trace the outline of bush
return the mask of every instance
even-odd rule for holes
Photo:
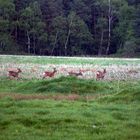
[[[138,46],[136,45],[135,41],[131,40],[130,41],[126,41],[123,48],[119,49],[118,54],[122,55],[120,56],[129,57],[134,57],[136,55],[137,49]]]

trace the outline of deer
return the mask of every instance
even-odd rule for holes
[[[80,69],[80,72],[83,73],[90,71],[90,69]]]
[[[81,71],[79,72],[77,72],[71,71],[67,73],[71,76],[77,76],[75,77],[79,76],[82,76],[83,75]]]
[[[19,79],[19,73],[21,73],[22,72],[20,68],[10,68],[12,69],[8,69],[8,75],[11,80],[11,77]]]
[[[137,74],[139,72],[136,70],[130,69],[132,70],[130,70],[126,73],[131,74]]]
[[[43,79],[47,77],[54,77],[55,73],[57,72],[56,68],[53,68],[53,72],[47,71],[46,70],[43,74]]]
[[[97,71],[96,74],[96,80],[104,79],[106,73],[106,69],[103,69],[103,71]]]

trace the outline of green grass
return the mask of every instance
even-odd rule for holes
[[[114,81],[114,82],[103,81],[99,81],[82,79],[82,80],[75,77],[61,77],[59,78],[58,78],[50,80],[21,80],[17,81],[15,80],[1,79],[0,84],[0,92],[26,93],[26,94],[39,93],[47,94],[49,93],[53,93],[72,94],[84,95],[105,94],[113,94],[117,92],[118,88],[118,83]],[[128,87],[132,90],[139,86],[140,82],[139,81],[135,82],[127,82],[121,81],[119,84],[119,92],[126,89],[128,90]],[[133,86],[130,85],[134,84],[133,85]]]
[[[101,101],[109,103],[109,102],[120,103],[124,103],[135,102],[139,102],[140,100],[140,86],[138,85],[131,84],[133,85],[129,86],[127,86],[129,85],[125,86],[124,90],[122,87],[121,91],[120,91],[116,94],[115,94],[112,96],[103,98]]]
[[[103,102],[101,103],[97,101],[83,102],[85,101],[73,101],[75,102],[67,101],[40,100],[18,101],[8,98],[4,98],[0,100],[0,139],[5,140],[19,140],[23,139],[32,140],[46,140],[46,138],[49,140],[56,140],[60,139],[69,140],[103,140],[139,140],[140,136],[139,132],[140,128],[139,121],[140,123],[140,107],[138,103],[133,103],[129,102],[129,104],[116,104],[113,102]]]
[[[68,77],[66,78],[62,77],[60,78],[51,80],[47,80],[17,81],[4,79],[0,81],[0,93],[4,94],[6,92],[10,93],[11,95],[20,93],[28,95],[36,93],[48,94],[49,93],[55,94],[60,93],[64,95],[73,92],[82,96],[88,95],[103,94],[107,95],[107,96],[88,101],[84,100],[71,101],[63,100],[58,101],[52,100],[16,100],[11,98],[7,96],[0,99],[0,139],[5,140],[20,140],[24,139],[31,140],[46,140],[46,138],[49,140],[56,140],[60,139],[69,140],[123,140],[139,140],[140,136],[139,132],[140,130],[140,92],[139,81],[135,82],[129,81],[127,82],[121,81],[119,87],[121,90],[118,91],[118,82],[111,82],[88,80],[83,80],[77,79],[73,77]],[[53,88],[54,84],[57,87]],[[83,88],[80,86],[84,86]]]
[[[131,64],[135,65],[140,64],[140,59],[127,59],[111,58],[94,58],[90,57],[92,58],[76,57],[47,57],[43,56],[45,57],[35,56],[23,56],[7,55],[1,55],[0,58],[0,63],[14,63],[19,64],[23,63],[24,64],[28,63],[39,64],[74,64],[79,65],[77,64],[83,65],[88,64],[105,66],[106,64],[107,66],[110,65],[114,64],[119,65],[127,65]]]
[[[0,140],[46,140],[117,140],[139,140],[140,138],[140,81],[115,81],[111,82],[107,81],[99,81],[82,79],[78,79],[74,77],[61,77],[56,79],[46,80],[36,80],[38,79],[30,80],[23,79],[21,80],[9,80],[5,78],[0,78]],[[26,63],[43,64],[75,64],[75,66],[79,64],[108,65],[116,64],[117,65],[127,65],[131,64],[135,65],[140,64],[140,59],[135,60],[115,59],[106,59],[68,58],[33,57],[29,56],[0,56],[0,64],[5,65],[5,63],[28,64]],[[74,101],[66,100],[54,100],[50,99],[44,100],[29,98],[31,99],[27,100],[28,95],[38,95],[51,96],[64,95],[66,96],[72,94],[76,94],[81,97],[85,97]],[[100,95],[91,100],[85,99],[86,95],[95,97],[93,96]],[[17,97],[22,96],[26,96],[26,98],[13,98],[13,96]]]

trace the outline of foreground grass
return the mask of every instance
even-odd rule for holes
[[[24,139],[31,140],[57,140],[61,139],[66,140],[129,140],[140,140],[140,104],[140,82],[129,81],[111,82],[88,80],[84,80],[78,79],[74,77],[61,77],[61,78],[50,80],[34,80],[28,81],[24,80],[18,81],[3,79],[1,79],[0,84],[0,95],[5,94],[0,100],[0,139],[5,140],[20,140]],[[57,94],[66,95],[73,94],[73,93],[80,96],[84,96],[88,95],[92,96],[97,95],[106,95],[105,97],[88,100],[79,99],[74,101],[64,100],[50,100],[32,99],[26,100],[26,98],[19,99],[15,98],[12,98],[12,95],[20,95],[24,96],[35,95],[59,95]]]
[[[19,101],[8,98],[4,98],[0,100],[0,139],[7,140],[19,140],[23,139],[32,140],[45,140],[46,138],[49,140],[59,140],[57,139],[76,140],[78,139],[83,140],[126,140],[139,140],[140,136],[139,132],[140,130],[140,116],[139,118],[140,113],[139,111],[140,109],[139,102],[133,102],[129,104],[117,104],[112,102],[106,103],[98,101],[89,101],[91,102],[77,101],[72,102],[70,101],[65,101],[43,100],[35,100],[25,101],[27,100]]]
[[[97,81],[93,80],[79,79],[75,77],[62,77],[58,78],[45,80],[17,80],[19,81],[14,80],[2,79],[0,81],[0,92],[5,92],[22,93],[29,94],[40,93],[47,94],[51,93],[74,94],[83,95],[107,94],[111,94],[118,93],[124,90],[126,91],[124,92],[128,92],[128,90],[134,91],[135,89],[139,88],[140,81],[111,81],[113,82],[105,81]]]
[[[71,94],[92,94],[98,93],[102,94],[107,93],[111,93],[115,91],[116,89],[115,85],[114,83],[99,81],[98,82],[94,80],[77,79],[76,77],[61,77],[59,78],[47,80],[20,80],[18,81],[14,80],[2,79],[0,82],[0,92],[11,92],[28,93],[26,94],[33,93],[43,93],[45,94],[50,93],[54,93]]]

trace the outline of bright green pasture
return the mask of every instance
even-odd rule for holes
[[[43,100],[15,100],[8,98],[4,98],[0,100],[0,139],[3,140],[46,140],[61,140],[59,139],[68,140],[139,140],[140,136],[140,109],[139,102],[135,101],[127,103],[128,104],[123,103],[122,99],[120,103],[114,103],[114,101],[104,102],[99,100],[97,101],[88,101],[90,102],[82,101],[65,101]]]
[[[19,93],[30,94],[39,93],[47,95],[48,94],[53,94],[58,95],[56,94],[60,93],[64,95],[72,94],[85,95],[112,95],[117,94],[121,92],[132,92],[137,91],[135,92],[140,92],[140,81],[111,81],[113,82],[105,81],[96,81],[92,79],[90,80],[85,79],[81,79],[74,77],[69,77],[63,77],[51,79],[41,80],[10,80],[6,78],[0,80],[0,93]]]
[[[111,82],[88,80],[84,80],[82,81],[73,77],[66,77],[68,78],[61,77],[61,78],[50,80],[43,80],[18,81],[3,79],[0,82],[0,95],[8,94],[9,95],[0,99],[0,140],[47,140],[61,140],[59,139],[68,140],[140,140],[140,87],[140,81],[132,82],[128,82],[120,81],[120,83],[116,82]],[[83,99],[79,99],[75,101],[61,100],[57,101],[53,100],[22,100],[14,99],[10,96],[14,95],[18,95],[19,93],[23,95],[32,95],[35,93],[41,95],[56,95],[58,94],[65,95],[73,93],[77,94],[83,97],[87,95],[93,96],[100,94],[99,98],[94,99],[90,100]],[[102,97],[102,94],[107,95]]]
[[[59,93],[67,95],[68,94],[72,94],[85,95],[90,94],[88,95],[99,94],[107,94],[117,92],[118,87],[116,86],[119,84],[113,82],[96,81],[94,80],[79,79],[75,77],[70,77],[63,77],[47,80],[17,80],[19,81],[13,80],[8,80],[7,78],[1,79],[0,84],[0,92],[5,92],[9,93],[10,92],[15,93],[19,93],[32,94],[36,93],[49,94],[47,93],[55,94]],[[124,82],[121,84],[120,85],[119,83],[120,89],[126,83]],[[135,84],[138,85],[138,82]]]

